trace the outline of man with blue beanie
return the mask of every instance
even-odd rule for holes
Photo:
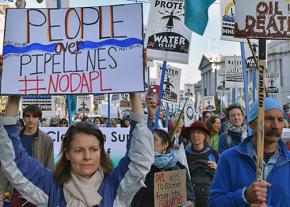
[[[250,112],[249,121],[250,125],[253,130],[253,136],[249,136],[239,145],[224,152],[220,158],[210,191],[209,202],[209,207],[237,207],[241,206],[274,207],[283,207],[290,206],[290,155],[285,144],[281,140],[281,136],[284,125],[284,114],[282,105],[274,99],[266,97],[265,100],[264,143],[264,181],[260,182],[256,182],[256,167],[255,163],[257,158],[256,151],[258,104],[257,100],[253,105]]]

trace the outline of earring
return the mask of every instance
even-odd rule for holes
[[[163,154],[167,153],[166,152],[165,146],[163,149]]]

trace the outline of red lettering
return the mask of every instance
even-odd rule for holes
[[[69,76],[67,74],[63,74],[65,75],[62,75],[59,82],[60,82],[59,88],[61,92],[66,92],[68,90],[70,81],[69,80]],[[62,81],[65,77],[66,78],[66,82]],[[62,86],[65,86],[64,90],[63,88],[62,90]]]
[[[56,83],[57,84],[54,84],[53,77],[51,74],[50,76],[48,90],[48,94],[51,94],[51,85],[53,88],[53,93],[57,92],[58,91],[57,87],[58,89],[59,81],[59,74],[57,74]]]
[[[92,92],[90,87],[89,86],[88,82],[86,78],[86,74],[84,73],[82,74],[81,87],[81,93],[83,93],[83,90],[85,86],[87,91],[88,92]]]
[[[78,90],[77,89],[80,87],[81,81],[81,75],[78,73],[71,73],[70,76],[70,80],[73,80],[73,76],[77,78],[78,76],[79,80],[77,81],[72,81],[72,83],[70,85],[70,92],[74,92]],[[73,87],[73,83],[78,83],[74,89]]]
[[[157,173],[159,174],[155,174],[155,182],[159,183],[158,182],[160,183],[165,182],[164,178],[164,174],[162,173]]]
[[[97,87],[96,89],[97,84],[100,84],[100,91],[112,91],[112,89],[110,88],[103,88],[102,81],[102,75],[101,70],[99,71],[92,71],[88,73],[84,72],[80,73],[75,72],[68,74],[64,74],[50,75],[49,79],[48,94],[61,92],[64,93],[66,92],[71,93],[93,93],[91,92],[97,93]],[[99,79],[100,83],[95,82]]]

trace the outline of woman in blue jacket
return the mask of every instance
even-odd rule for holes
[[[143,115],[143,111],[139,96],[135,93],[131,95],[132,107],[130,138],[127,145],[127,153],[116,168],[112,170],[112,164],[104,150],[104,139],[101,131],[96,128],[92,125],[85,123],[81,123],[70,127],[67,132],[63,141],[60,160],[56,167],[55,172],[46,168],[27,154],[21,145],[16,117],[18,113],[19,97],[9,97],[8,103],[6,107],[7,116],[15,116],[13,117],[0,117],[0,159],[3,171],[14,187],[30,202],[38,206],[61,207],[83,207],[88,206],[109,207],[116,206],[120,207],[129,205],[134,195],[142,185],[143,181],[145,177],[154,161],[153,144],[153,136],[151,131],[147,127],[147,118]],[[156,104],[152,104],[150,107],[156,108]]]

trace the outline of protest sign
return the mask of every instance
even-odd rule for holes
[[[230,92],[230,90],[228,87],[227,89],[225,85],[226,81],[226,74],[221,72],[218,72],[217,75],[217,86],[216,91],[219,92]]]
[[[101,117],[108,118],[108,104],[99,104],[98,107],[99,115],[100,113]],[[117,106],[113,104],[110,104],[110,118],[118,118],[118,113]]]
[[[82,114],[92,114],[94,110],[93,103],[93,95],[78,95],[77,98],[77,113]]]
[[[194,106],[194,101],[190,99],[190,100],[187,101],[185,106],[184,113],[184,123],[185,127],[189,127],[193,122],[195,117],[194,118],[195,113]]]
[[[215,101],[214,96],[203,96],[202,99],[203,110],[201,111],[212,111],[216,110]]]
[[[148,56],[149,59],[159,60],[166,61],[188,64],[189,51],[191,38],[191,32],[184,24],[184,0],[152,0],[151,3],[148,22],[146,30],[145,45],[147,46]]]
[[[196,112],[200,114],[201,116],[202,112],[202,108],[203,106],[202,101],[202,97],[200,93],[198,91],[197,95],[196,110]]]
[[[235,37],[248,38],[261,38],[284,39],[290,39],[290,15],[289,11],[290,7],[290,1],[280,0],[275,1],[267,0],[235,0],[236,4],[235,29]]]
[[[111,94],[111,101],[116,101],[114,102],[119,101],[120,95],[119,93],[114,93],[116,94]]]
[[[131,101],[125,100],[120,100],[120,104],[119,105],[120,109],[124,109],[122,110],[127,109],[131,109],[132,108],[131,103]]]
[[[124,5],[77,8],[51,9],[8,9],[6,16],[5,38],[3,51],[4,63],[3,75],[1,85],[1,94],[93,94],[123,92],[144,91],[143,46],[143,33],[142,4],[129,4]]]
[[[194,95],[194,84],[192,84],[186,83],[188,84],[184,84],[184,96],[187,97],[193,97]]]
[[[173,103],[177,103],[179,101],[180,93],[180,85],[181,73],[181,69],[176,67],[170,66],[172,65],[167,64],[166,66],[165,81],[164,79],[163,90],[163,95],[162,99],[165,101]],[[161,79],[162,68],[162,64],[158,63],[157,66],[157,79]]]
[[[228,57],[230,56],[226,57],[225,58],[225,70],[226,78],[225,87],[228,88],[243,88],[244,86],[243,82],[242,65],[241,57],[239,56]]]
[[[24,96],[21,98],[22,106],[22,110],[28,106],[29,105],[37,105],[41,110],[42,111],[52,111],[52,97],[50,95],[46,95],[36,96],[31,95],[29,96]]]
[[[154,174],[154,206],[157,207],[176,207],[181,206],[185,203],[187,199],[186,186],[186,169],[181,169],[183,170],[176,170],[159,172]]]
[[[222,31],[221,38],[223,40],[230,41],[234,41],[241,42],[246,41],[245,39],[237,38],[234,37],[235,23],[235,5],[234,0],[220,0],[220,4],[221,22],[221,33]]]
[[[268,93],[269,94],[273,94],[271,95],[278,94],[280,93],[280,74],[278,73],[266,73],[266,89]]]
[[[253,89],[252,91],[253,85],[253,84],[251,81],[249,85],[248,86],[248,90],[249,102],[250,108],[253,103],[254,99],[253,94]],[[241,106],[244,111],[246,111],[246,101],[245,94],[244,94],[238,98],[238,102]]]
[[[129,138],[129,128],[111,128],[101,127],[100,129],[105,136],[106,138],[105,142],[105,146],[104,146],[106,151],[109,155],[115,166],[119,163],[120,159],[125,155],[126,151],[126,145]],[[64,137],[66,132],[68,128],[66,127],[41,127],[40,129],[52,137],[54,146],[54,153],[55,160],[56,162],[59,158],[59,154]]]
[[[104,94],[98,94],[100,95],[95,95],[94,98],[94,103],[97,103],[99,101],[104,101],[106,98]]]

